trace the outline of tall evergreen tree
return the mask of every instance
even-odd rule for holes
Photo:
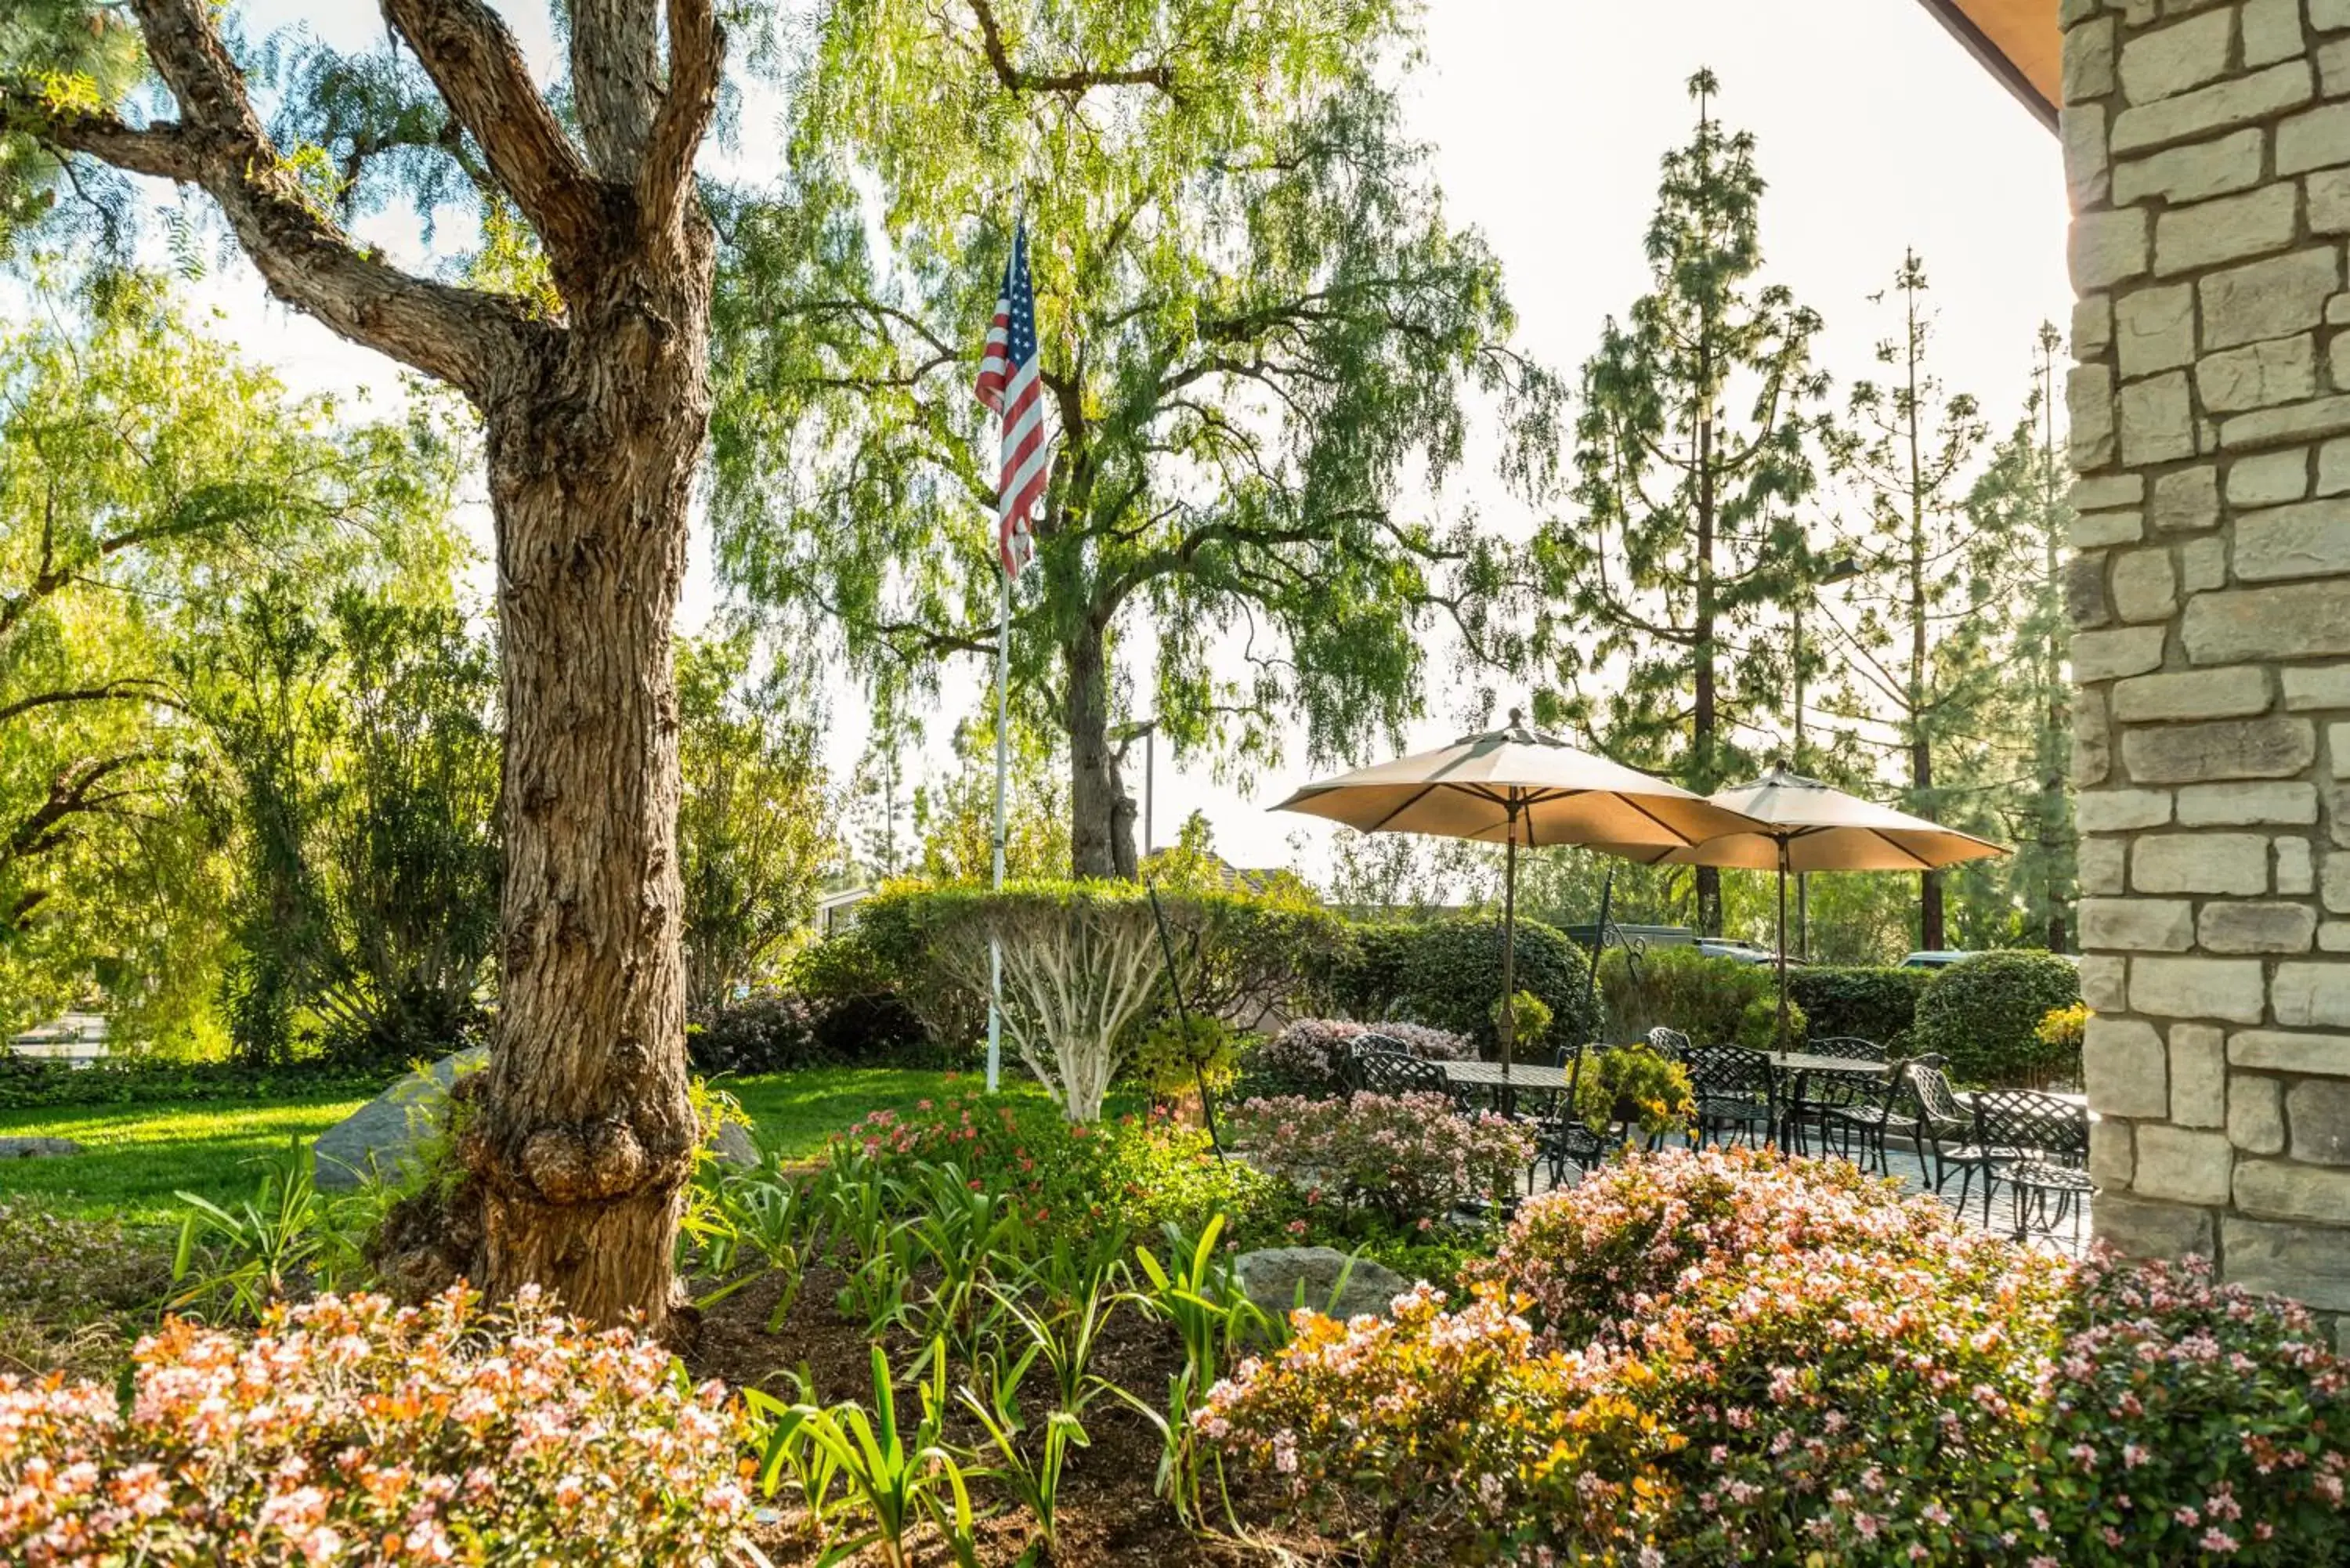
[[[1861,573],[1848,594],[1857,616],[1842,645],[1849,708],[1888,722],[1899,759],[1904,809],[1934,819],[1982,815],[1981,763],[1992,746],[1990,711],[2002,684],[1995,635],[2000,598],[1998,542],[1966,504],[1969,484],[1989,430],[1972,396],[1948,390],[1929,363],[1934,316],[1924,301],[1929,286],[1922,262],[1910,251],[1897,268],[1891,288],[1871,298],[1894,309],[1896,328],[1874,350],[1883,375],[1853,385],[1843,426],[1828,440],[1835,472],[1856,488],[1866,514],[1854,543]],[[1918,942],[1928,950],[1947,948],[1943,875],[1921,873]],[[1866,742],[1878,727],[1863,723],[1850,737]]]
[[[1534,649],[1555,666],[1557,686],[1537,706],[1586,730],[1609,753],[1708,794],[1752,769],[1781,711],[1785,663],[1765,628],[1810,569],[1799,513],[1816,487],[1809,435],[1826,379],[1810,362],[1819,318],[1780,285],[1762,283],[1758,206],[1764,190],[1749,132],[1725,132],[1711,112],[1718,80],[1703,70],[1688,82],[1699,116],[1691,141],[1664,157],[1658,206],[1645,239],[1651,285],[1621,324],[1611,318],[1582,376],[1582,407],[1575,422],[1571,515],[1547,525],[1535,546],[1551,587],[1534,629]],[[1724,919],[1720,872],[1701,867],[1694,879],[1699,929],[1719,935]]]
[[[2033,386],[2022,420],[1996,447],[1967,501],[1979,527],[2001,542],[2006,714],[1999,725],[2011,754],[2010,772],[2017,782],[2005,805],[2010,835],[2018,847],[2011,870],[2012,898],[2024,911],[2025,935],[2054,951],[2070,951],[2076,939],[2074,911],[2077,895],[2076,836],[2067,780],[2074,718],[2068,665],[2072,624],[2064,598],[2064,556],[2071,527],[2069,472],[2060,442],[2054,380],[2061,335],[2044,324],[2036,341]]]
[[[1220,0],[844,0],[831,8],[792,129],[795,164],[773,202],[729,223],[718,313],[715,521],[722,570],[760,599],[798,610],[840,641],[880,696],[934,686],[946,659],[993,657],[997,601],[992,435],[970,386],[1017,214],[1027,220],[1046,402],[1060,444],[1013,616],[1013,681],[1030,722],[1065,737],[1072,870],[1091,877],[1133,872],[1132,812],[1112,732],[1147,710],[1176,753],[1275,757],[1295,722],[1315,761],[1354,752],[1417,712],[1425,616],[1474,618],[1486,545],[1416,505],[1461,458],[1469,391],[1532,392],[1523,411],[1541,429],[1550,387],[1502,346],[1512,324],[1496,263],[1479,237],[1451,225],[1383,73],[1413,44],[1405,0],[1237,8]]]

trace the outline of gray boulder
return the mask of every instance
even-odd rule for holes
[[[488,1063],[487,1048],[475,1047],[442,1059],[424,1071],[411,1073],[317,1138],[313,1147],[314,1183],[323,1190],[351,1189],[369,1179],[395,1179],[418,1147],[438,1133],[445,1118],[451,1090],[459,1075],[479,1070]],[[762,1158],[746,1127],[732,1123],[723,1126],[712,1147],[719,1160],[743,1169],[758,1166]]]
[[[0,1159],[45,1158],[70,1156],[81,1153],[84,1146],[69,1138],[47,1137],[0,1137]]]
[[[1241,1285],[1253,1302],[1270,1317],[1284,1318],[1298,1303],[1298,1286],[1304,1286],[1303,1305],[1343,1320],[1363,1314],[1387,1317],[1392,1299],[1410,1289],[1410,1282],[1383,1265],[1326,1247],[1270,1248],[1241,1254],[1234,1264]]]

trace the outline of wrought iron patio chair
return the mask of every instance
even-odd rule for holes
[[[2086,1170],[2088,1124],[2086,1107],[2043,1092],[2008,1089],[1979,1092],[1973,1098],[1975,1141],[1989,1152],[1991,1169],[2011,1185],[2017,1239],[2033,1229],[2053,1236],[2055,1222],[2071,1218],[2074,1242],[2078,1241],[2078,1200],[2092,1190]],[[1988,1196],[1984,1207],[1984,1224],[1991,1223]]]
[[[1881,1075],[1856,1082],[1851,1096],[1842,1103],[1825,1106],[1822,1113],[1823,1146],[1833,1143],[1841,1156],[1853,1159],[1856,1147],[1860,1151],[1856,1165],[1888,1176],[1887,1134],[1898,1135],[1916,1144],[1921,1121],[1916,1110],[1918,1096],[1909,1073],[1912,1063],[1907,1058],[1889,1063]]]
[[[1695,1104],[1693,1145],[1700,1146],[1710,1137],[1719,1144],[1736,1135],[1758,1144],[1770,1140],[1777,1125],[1778,1105],[1774,1075],[1764,1054],[1736,1045],[1690,1046],[1681,1060],[1690,1079]]]
[[[1690,1048],[1690,1039],[1685,1033],[1664,1026],[1650,1029],[1647,1036],[1647,1042],[1650,1048],[1669,1060],[1681,1061]]]
[[[1887,1073],[1812,1072],[1802,1075],[1794,1085],[1787,1119],[1790,1141],[1798,1152],[1809,1152],[1809,1135],[1816,1128],[1824,1153],[1841,1130],[1835,1113],[1864,1105],[1883,1107],[1891,1081]],[[1802,1049],[1806,1054],[1884,1064],[1887,1055],[1883,1045],[1859,1037],[1830,1036],[1810,1041]]]
[[[1352,1058],[1364,1080],[1365,1090],[1388,1096],[1410,1093],[1431,1093],[1443,1096],[1458,1108],[1467,1108],[1464,1099],[1440,1068],[1405,1051],[1365,1046],[1365,1037],[1357,1037]]]
[[[1973,1112],[1956,1096],[1939,1057],[1920,1057],[1908,1064],[1908,1076],[1918,1116],[1917,1139],[1920,1167],[1936,1195],[1943,1196],[1949,1177],[1954,1170],[1962,1176],[1961,1192],[1955,1206],[1963,1213],[1975,1173],[1982,1173],[1986,1185],[1986,1213],[1989,1202],[1988,1189],[1993,1178],[1988,1149],[1976,1142]]]

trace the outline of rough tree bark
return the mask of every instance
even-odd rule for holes
[[[275,295],[331,327],[464,391],[484,418],[497,549],[506,722],[501,1009],[484,1104],[464,1151],[487,1203],[487,1285],[498,1295],[536,1282],[593,1319],[661,1324],[671,1306],[673,1236],[696,1138],[683,1051],[681,895],[673,844],[680,788],[669,630],[684,565],[688,498],[710,411],[706,348],[714,243],[691,174],[716,97],[723,46],[709,0],[666,0],[667,68],[656,0],[574,0],[569,57],[579,145],[549,107],[507,28],[482,0],[382,0],[387,23],[415,55],[541,244],[564,308],[558,320],[536,319],[522,301],[408,275],[356,244],[309,203],[265,130],[204,0],[130,0],[151,59],[175,99],[178,118],[134,127],[109,112],[10,109],[16,121],[57,148],[206,191]]]
[[[1134,805],[1124,791],[1118,753],[1109,738],[1110,675],[1104,632],[1089,624],[1065,645],[1066,701],[1065,724],[1071,746],[1071,874],[1078,878],[1135,877],[1138,867],[1133,835]]]

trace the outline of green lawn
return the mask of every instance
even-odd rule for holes
[[[83,1155],[0,1162],[0,1195],[38,1194],[68,1213],[120,1216],[127,1224],[177,1223],[176,1190],[188,1189],[215,1200],[249,1195],[261,1179],[257,1164],[286,1147],[290,1138],[312,1138],[358,1107],[359,1100],[315,1097],[244,1105],[219,1102],[154,1106],[43,1109],[0,1113],[0,1135],[63,1137],[86,1145]],[[743,1105],[762,1147],[788,1158],[815,1153],[830,1135],[884,1106],[910,1112],[920,1102],[981,1087],[978,1075],[880,1068],[837,1068],[716,1081]],[[1041,1088],[1024,1072],[1004,1075],[1005,1091],[1026,1097],[1041,1096]]]

